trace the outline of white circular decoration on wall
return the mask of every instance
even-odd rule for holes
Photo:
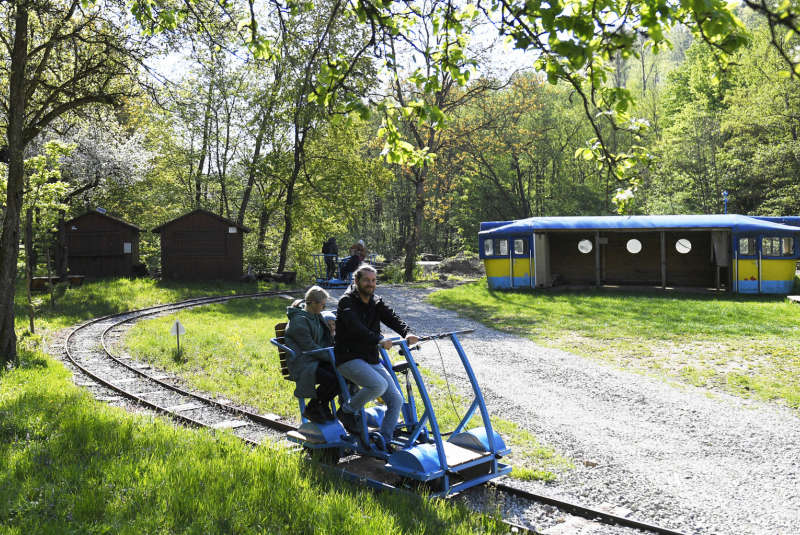
[[[687,239],[681,239],[677,241],[675,248],[680,254],[685,254],[691,251],[691,246],[692,248],[691,242]]]
[[[626,246],[628,251],[633,254],[636,254],[640,252],[642,248],[641,242],[636,239],[632,239],[627,242],[627,246]]]

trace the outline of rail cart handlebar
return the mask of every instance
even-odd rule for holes
[[[462,330],[436,334],[418,337],[418,342],[428,341],[437,339],[441,339],[446,338],[452,335],[469,334],[474,332],[474,329],[468,329],[466,330]]]
[[[467,330],[462,330],[436,334],[423,336],[419,336],[418,339],[417,344],[427,341],[446,338],[455,335],[474,333],[474,329],[469,329]],[[405,339],[397,337],[392,337],[391,340],[393,346],[399,345],[401,342],[405,342]],[[379,342],[378,347],[383,347]]]

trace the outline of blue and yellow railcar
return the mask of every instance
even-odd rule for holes
[[[489,288],[494,289],[547,288],[556,284],[575,285],[675,287],[716,289],[741,293],[786,294],[792,290],[799,251],[796,243],[800,235],[800,217],[753,217],[733,215],[548,217],[502,222],[482,222],[479,234],[480,257],[484,260]]]

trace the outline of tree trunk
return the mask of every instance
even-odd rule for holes
[[[424,191],[425,177],[427,173],[427,164],[420,173],[420,177],[415,183],[415,206],[413,227],[411,231],[412,235],[406,243],[406,256],[404,265],[405,271],[405,280],[408,282],[414,281],[414,271],[416,264],[417,250],[421,235],[421,229],[424,213]]]
[[[282,274],[285,268],[288,254],[288,246],[293,226],[292,211],[294,187],[301,170],[305,138],[307,130],[298,131],[299,127],[299,113],[295,113],[295,127],[294,160],[294,165],[291,178],[287,185],[286,194],[286,199],[284,207],[284,219],[285,225],[283,237],[281,242],[279,264],[277,272]]]
[[[50,303],[51,309],[55,304],[54,293],[53,289],[50,262],[49,248],[47,242],[47,238],[45,235],[44,242],[44,246],[45,252],[48,282],[48,286],[50,294]]]
[[[16,343],[14,299],[18,254],[20,215],[23,199],[24,171],[24,151],[26,143],[24,136],[25,106],[25,73],[27,69],[28,27],[28,17],[27,4],[19,2],[16,9],[14,39],[8,84],[9,88],[7,137],[9,152],[7,191],[7,206],[0,241],[0,366],[4,366],[11,362],[18,362]]]
[[[57,229],[57,249],[56,253],[57,271],[60,282],[68,282],[68,252],[66,231],[65,214],[64,210],[59,210],[59,219]]]
[[[256,139],[252,161],[249,166],[248,181],[244,191],[242,201],[236,221],[243,226],[244,223],[244,219],[249,200],[255,180],[257,166],[260,156],[261,148],[267,123],[267,118],[265,115],[264,119],[260,125]]]
[[[26,262],[26,290],[30,330],[31,334],[35,332],[34,317],[34,312],[32,302],[31,290],[30,289],[33,272],[31,257],[33,249],[33,208],[29,207],[26,211],[25,240]]]
[[[280,253],[279,264],[277,270],[278,273],[283,273],[286,264],[288,253],[288,246],[293,226],[292,215],[293,193],[296,177],[299,171],[299,163],[296,164],[291,181],[287,186],[286,199],[284,207],[284,220],[285,226],[280,248]]]
[[[209,79],[208,99],[206,103],[200,160],[198,164],[197,173],[195,180],[195,208],[201,208],[202,188],[202,182],[203,170],[208,149],[210,132],[210,119],[213,94],[214,77],[212,75]]]

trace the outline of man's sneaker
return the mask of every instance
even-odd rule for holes
[[[314,406],[307,406],[303,413],[302,412],[302,417],[314,423],[318,424],[322,424],[326,423],[327,419],[322,409],[318,404]]]
[[[391,440],[387,440],[387,436],[382,436],[382,437],[384,441],[385,448],[385,452],[389,454],[392,454],[399,449],[401,449],[393,444],[392,444]]]
[[[337,411],[336,415],[338,419],[342,424],[344,428],[348,433],[359,436],[363,433],[359,425],[357,416],[353,413],[347,413],[340,407]]]
[[[332,421],[336,420],[336,416],[334,414],[331,409],[330,403],[325,403],[321,405],[320,406],[321,410],[327,421]]]

